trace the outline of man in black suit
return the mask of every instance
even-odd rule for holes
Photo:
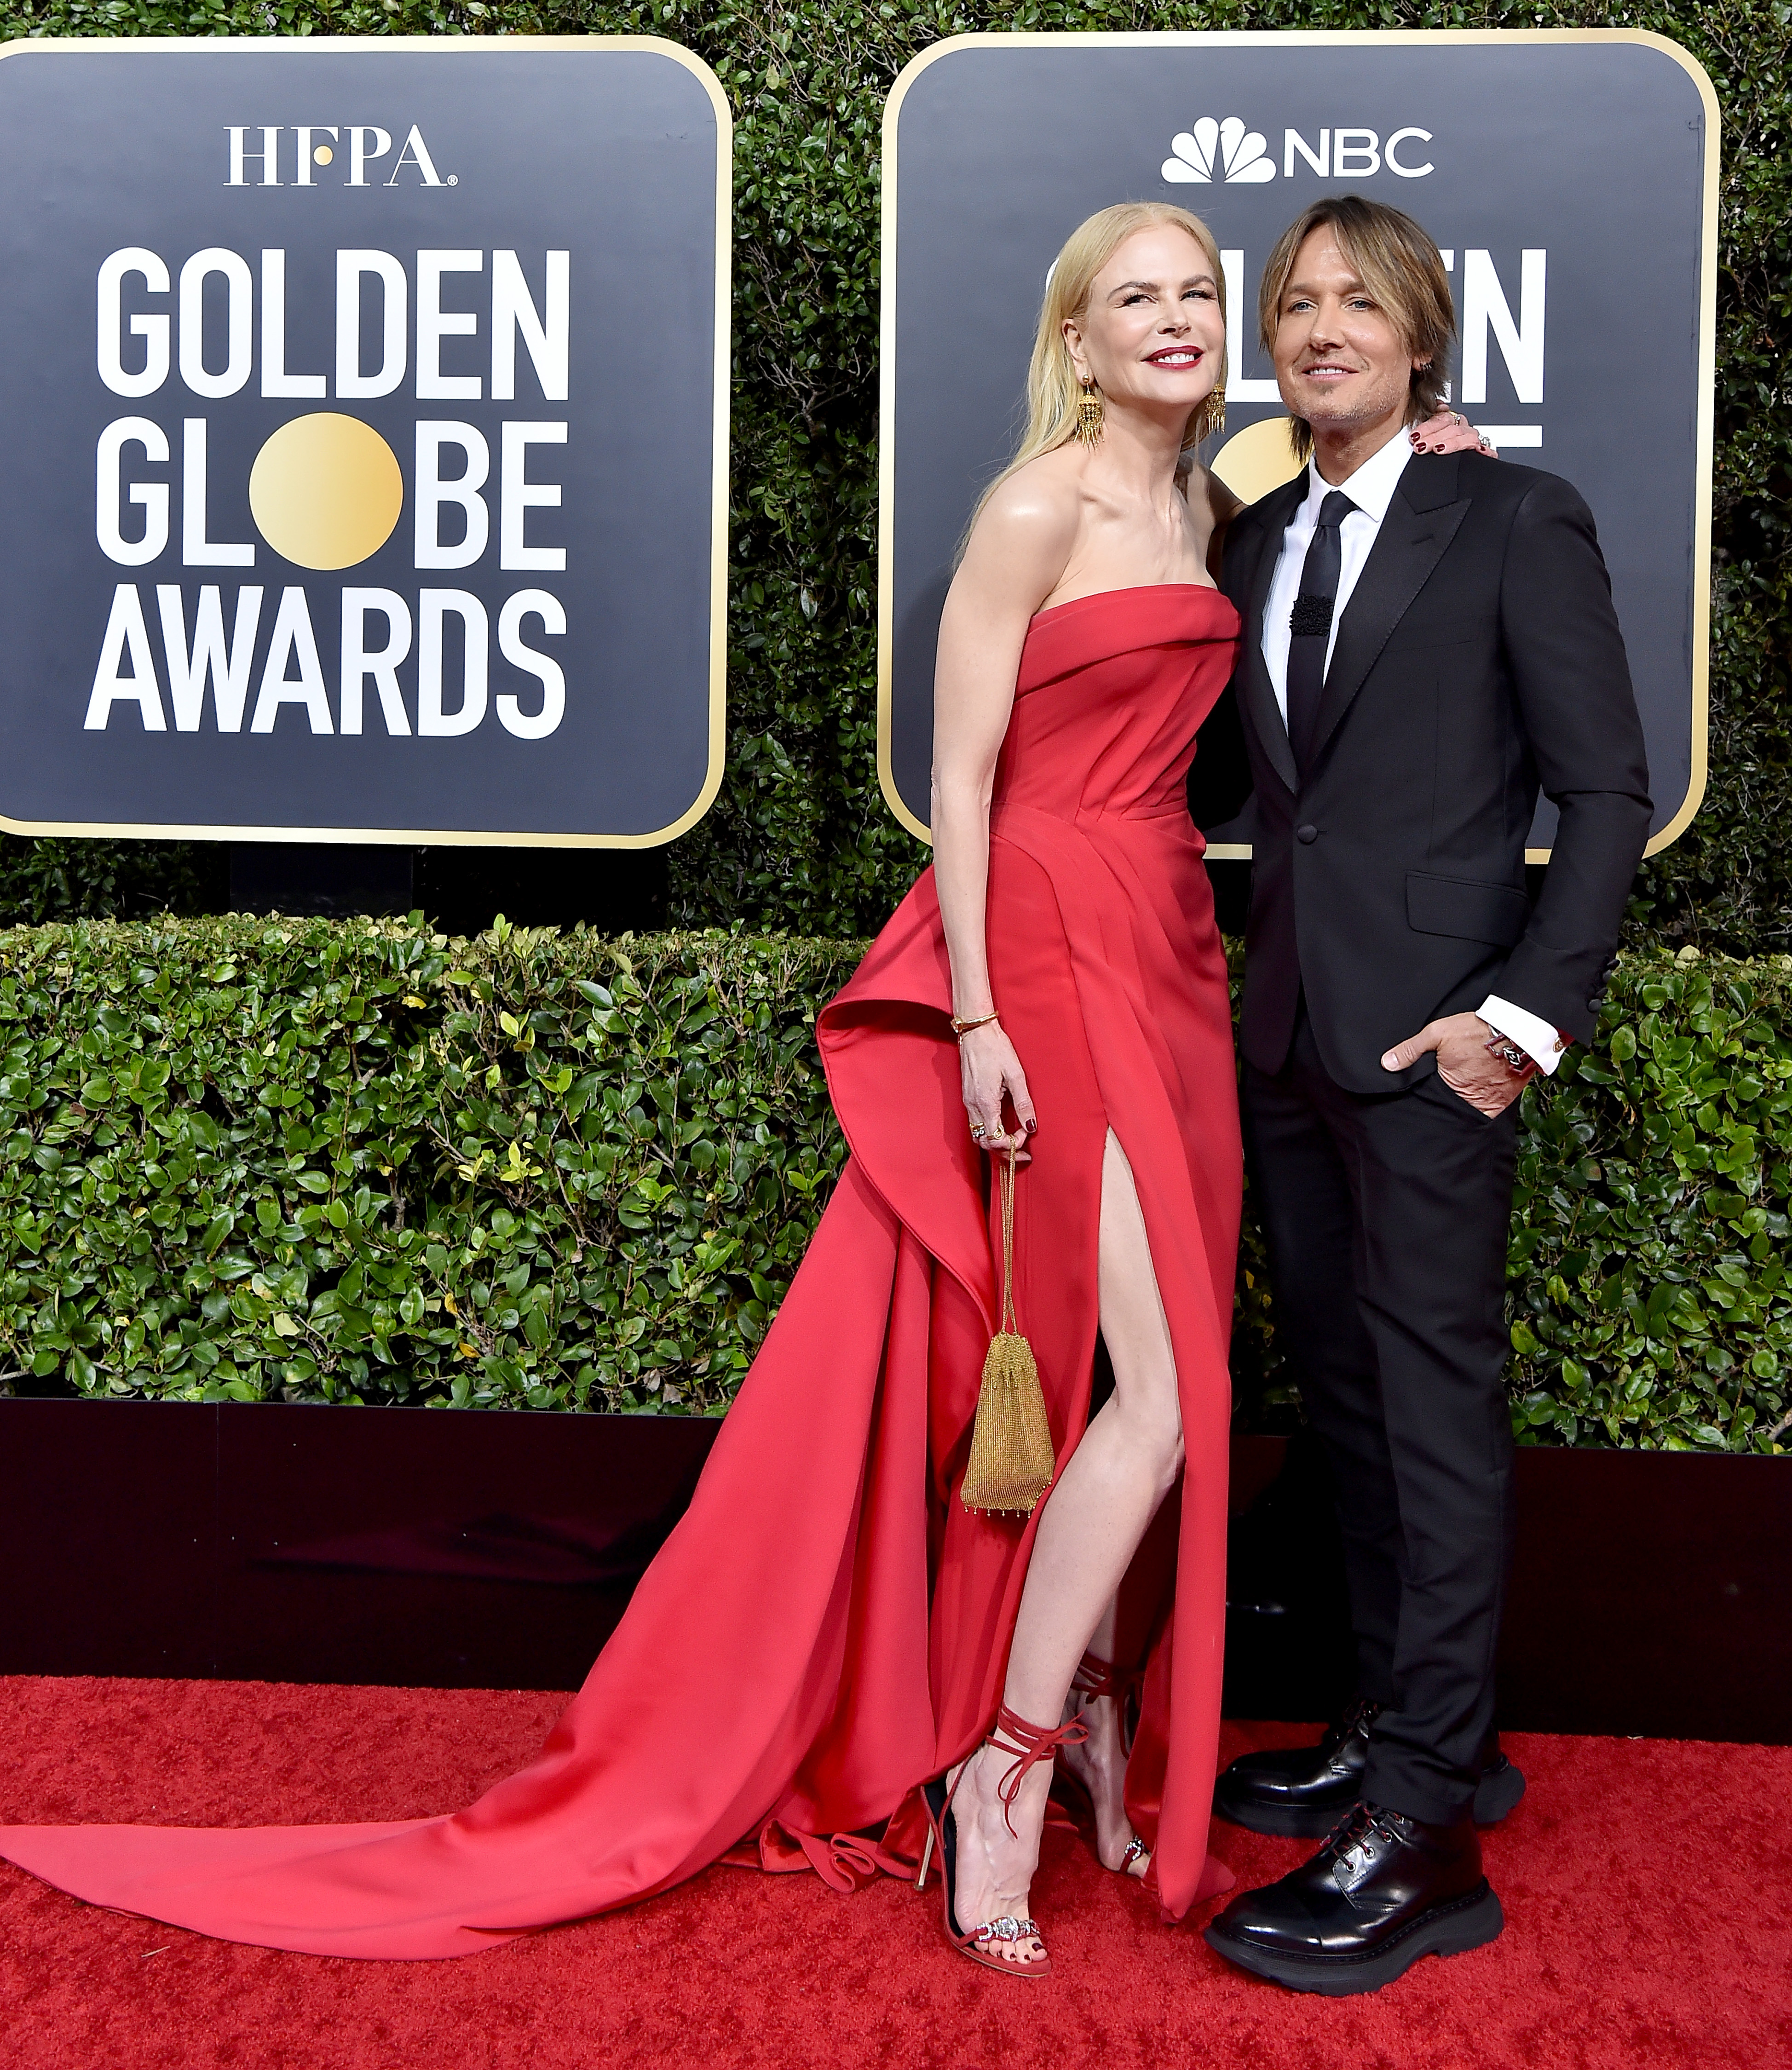
[[[1229,722],[1249,761],[1254,865],[1242,1032],[1246,1152],[1271,1265],[1277,1332],[1332,1469],[1358,1650],[1360,1696],[1318,1747],[1243,1757],[1220,1778],[1216,1809],[1258,1831],[1332,1835],[1304,1868],[1234,1901],[1205,1936],[1229,1961],[1292,1986],[1338,1995],[1380,1987],[1426,1953],[1458,1953],[1495,1937],[1504,1917],[1483,1873],[1476,1822],[1503,1817],[1524,1790],[1493,1734],[1493,1665],[1508,1548],[1512,1436],[1503,1385],[1504,1273],[1520,1089],[1591,1033],[1651,817],[1643,744],[1608,579],[1587,506],[1565,481],[1473,452],[1414,452],[1408,429],[1438,408],[1455,323],[1446,274],[1432,239],[1398,211],[1351,196],[1316,203],[1287,233],[1265,270],[1260,325],[1310,469],[1234,520],[1223,579],[1245,627],[1230,700],[1204,734],[1197,779],[1209,781]],[[1560,812],[1553,858],[1535,903],[1527,894],[1524,853],[1540,787]]]

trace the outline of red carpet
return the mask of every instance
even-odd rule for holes
[[[648,1904],[451,1962],[370,1965],[232,1946],[83,1906],[0,1863],[0,2015],[12,2070],[606,2070],[612,2065],[980,2070],[1174,2070],[1199,2063],[1254,2070],[1782,2070],[1792,2063],[1792,1749],[1517,1736],[1508,1743],[1530,1778],[1530,1795],[1486,1850],[1509,1923],[1499,1943],[1448,1962],[1430,1959],[1380,1995],[1336,2002],[1291,1995],[1230,1971],[1189,1929],[1166,1930],[1136,1887],[1103,1872],[1074,1839],[1052,1835],[1034,1896],[1060,1968],[1050,1983],[1025,1986],[985,1976],[943,1946],[935,1902],[893,1882],[837,1896],[810,1876],[773,1879],[722,1868]],[[1,1819],[251,1822],[419,1816],[460,1803],[529,1756],[564,1698],[550,1695],[27,1678],[0,1679]],[[1218,1827],[1216,1847],[1246,1882],[1292,1866],[1302,1849]],[[1224,1753],[1299,1735],[1279,1728],[1227,1727]]]

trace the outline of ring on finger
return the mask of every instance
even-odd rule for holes
[[[988,1131],[984,1125],[980,1123],[972,1123],[970,1127],[970,1134],[975,1139],[981,1139],[987,1135]]]

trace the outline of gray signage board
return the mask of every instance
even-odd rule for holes
[[[1453,399],[1513,459],[1566,476],[1591,504],[1611,573],[1648,740],[1657,850],[1689,823],[1704,788],[1717,121],[1709,80],[1678,46],[1641,31],[972,35],[939,43],[906,69],[890,97],[885,127],[879,764],[886,800],[911,832],[927,834],[935,636],[956,547],[978,493],[1010,456],[1024,419],[1024,381],[1046,272],[1069,231],[1094,210],[1121,200],[1164,199],[1201,215],[1223,251],[1228,281],[1229,369],[1225,428],[1203,456],[1247,497],[1292,473],[1272,371],[1256,342],[1255,299],[1262,265],[1283,227],[1321,194],[1355,191],[1405,209],[1434,235],[1451,269],[1463,334]],[[1545,800],[1532,833],[1533,860],[1546,857],[1555,816]]]
[[[672,838],[706,811],[721,776],[730,119],[714,76],[687,51],[655,39],[504,38],[14,42],[0,62],[0,823],[17,832],[641,846]]]

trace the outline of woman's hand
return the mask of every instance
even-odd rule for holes
[[[1498,458],[1497,450],[1458,411],[1442,408],[1423,423],[1409,428],[1409,436],[1415,452],[1446,452],[1467,450],[1476,451],[1489,457]]]
[[[1013,1145],[1025,1162],[1027,1142],[1037,1124],[1021,1062],[1012,1043],[997,1021],[968,1031],[959,1041],[963,1095],[975,1142],[987,1152],[1006,1152]],[[1004,1095],[1019,1123],[1012,1136],[1008,1132],[1004,1109]]]

